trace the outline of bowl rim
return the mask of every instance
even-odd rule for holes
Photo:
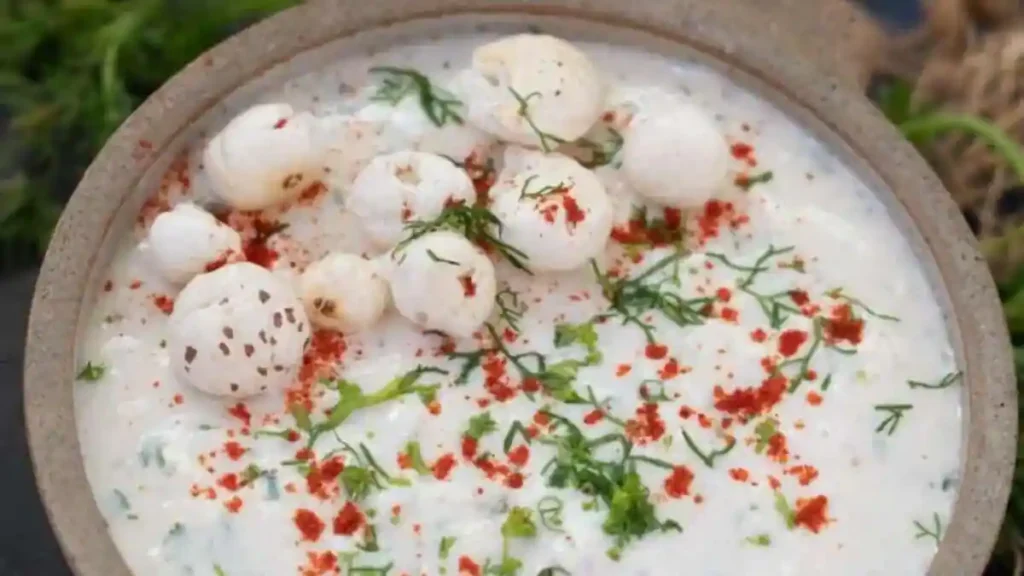
[[[928,574],[956,576],[981,573],[996,539],[1009,493],[1017,436],[1017,396],[1008,334],[994,283],[971,233],[950,196],[918,153],[862,96],[835,77],[824,57],[831,39],[800,37],[791,24],[764,26],[767,9],[752,10],[747,0],[670,0],[626,3],[616,0],[382,0],[369,3],[314,0],[278,14],[224,41],[187,66],[141,105],[112,136],[86,172],[60,219],[38,277],[29,320],[24,371],[26,428],[38,487],[53,529],[72,570],[79,576],[126,576],[130,574],[106,530],[86,478],[79,449],[72,394],[77,330],[96,261],[114,217],[162,152],[188,126],[226,96],[255,77],[301,53],[367,29],[459,13],[535,15],[580,20],[639,30],[670,42],[689,46],[765,83],[841,140],[855,160],[863,163],[885,184],[880,196],[890,192],[910,216],[936,262],[954,314],[953,330],[960,333],[965,371],[964,461],[959,496]]]

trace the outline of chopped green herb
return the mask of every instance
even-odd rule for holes
[[[538,137],[541,149],[545,152],[551,152],[560,145],[565,143],[565,140],[552,134],[544,132],[535,123],[529,112],[529,102],[531,98],[544,98],[540,92],[533,92],[523,96],[510,86],[509,90],[518,103],[518,115],[523,118]]]
[[[937,547],[939,545],[942,537],[943,529],[941,521],[937,513],[933,513],[933,528],[929,529],[917,521],[912,522],[917,529],[917,533],[915,535],[915,539],[928,538],[933,538]]]
[[[405,451],[406,455],[408,456],[413,469],[414,470],[421,475],[430,475],[432,472],[431,468],[426,464],[422,456],[421,449],[419,442],[410,442],[406,444]]]
[[[504,453],[508,453],[511,449],[516,435],[518,434],[526,444],[530,444],[532,440],[529,433],[520,421],[516,420],[511,425],[504,439],[503,446]]]
[[[547,529],[558,532],[565,532],[562,528],[563,521],[562,516],[564,505],[563,501],[559,497],[549,495],[542,498],[537,505],[537,510],[542,524]]]
[[[888,414],[884,420],[876,427],[875,432],[880,433],[884,432],[890,436],[894,433],[902,419],[906,411],[910,410],[914,407],[909,404],[891,404],[887,405],[878,405],[874,406],[874,410]]]
[[[503,226],[500,220],[487,208],[480,206],[468,206],[460,204],[446,207],[438,217],[430,221],[417,220],[408,223],[405,228],[407,236],[397,244],[392,253],[394,258],[399,257],[404,249],[413,241],[427,234],[441,230],[451,230],[461,234],[474,243],[492,248],[502,255],[515,267],[525,272],[530,273],[524,262],[528,258],[524,252],[501,240]]]
[[[446,536],[441,538],[439,546],[439,558],[442,560],[446,560],[449,556],[451,550],[454,546],[456,542],[456,537],[452,536]]]
[[[930,383],[918,381],[908,381],[908,385],[912,389],[918,388],[935,390],[936,389],[944,389],[962,381],[963,373],[962,371],[956,371],[946,375],[936,383]]]
[[[77,380],[91,382],[95,382],[102,378],[106,371],[106,366],[103,364],[94,364],[90,361],[82,368],[76,377]]]
[[[428,77],[415,70],[402,68],[384,66],[371,68],[369,73],[385,75],[382,85],[371,99],[388,103],[393,106],[398,104],[408,95],[415,91],[418,95],[420,105],[429,120],[437,127],[442,127],[449,122],[460,125],[464,123],[460,111],[464,104],[452,95],[434,86]]]
[[[756,454],[761,454],[768,446],[772,437],[777,433],[777,421],[771,418],[767,418],[755,427],[754,432],[756,437],[755,450]]]
[[[772,171],[766,171],[761,173],[753,175],[742,177],[737,180],[737,184],[743,191],[749,191],[754,185],[771,182],[774,176]]]
[[[499,317],[506,322],[511,329],[517,332],[519,331],[518,323],[527,309],[526,303],[520,301],[519,294],[508,287],[505,287],[495,295],[495,302],[498,309]]]
[[[577,158],[581,165],[589,169],[594,169],[612,163],[623,147],[624,141],[622,134],[613,128],[605,127],[608,136],[606,140],[599,142],[586,138],[581,138],[571,144],[573,148],[589,153],[589,158]]]
[[[489,412],[484,412],[470,418],[466,435],[476,440],[480,440],[483,437],[497,430],[497,425],[491,416]]]
[[[709,468],[713,468],[715,460],[719,457],[728,454],[736,445],[736,440],[731,438],[727,440],[727,444],[722,448],[706,453],[697,446],[693,439],[685,429],[681,427],[680,430],[687,445],[694,454]]]
[[[530,175],[524,182],[521,188],[520,195],[520,200],[527,199],[540,199],[550,195],[565,192],[571,189],[573,184],[566,185],[563,181],[553,185],[545,185],[532,192],[529,191],[529,187],[533,181],[540,177],[536,175]]]
[[[559,348],[577,344],[583,345],[587,352],[584,362],[588,365],[597,365],[604,359],[599,346],[599,338],[595,328],[594,321],[577,324],[564,323],[555,325],[554,345]]]
[[[852,306],[861,310],[869,315],[879,319],[895,322],[899,322],[900,318],[890,315],[876,312],[861,301],[855,298],[845,295],[841,287],[832,289],[825,293],[831,298],[844,301]]]
[[[215,576],[227,576],[227,574],[218,564],[214,564],[213,568]]]
[[[777,491],[775,493],[775,509],[783,518],[787,528],[792,529],[796,526],[796,514],[792,507],[790,506],[785,497],[781,492]]]
[[[748,537],[745,541],[750,544],[762,547],[766,547],[771,545],[771,537],[767,534],[759,534],[757,535]]]
[[[344,380],[336,381],[335,386],[339,396],[337,403],[329,412],[326,420],[315,424],[311,422],[309,412],[302,405],[291,405],[290,410],[298,428],[308,433],[309,437],[308,445],[312,446],[321,434],[338,428],[352,414],[359,410],[376,406],[408,394],[419,394],[428,393],[437,389],[439,385],[419,386],[415,383],[424,375],[429,373],[440,374],[447,374],[447,372],[437,368],[421,366],[394,379],[378,391],[368,395],[357,385]]]
[[[501,528],[502,536],[506,538],[530,538],[536,536],[537,528],[532,516],[532,511],[524,507],[512,507],[507,517]]]
[[[428,248],[427,254],[430,259],[436,262],[442,263],[455,266],[459,266],[462,265],[458,262],[453,260],[443,258],[439,256],[432,250]]]

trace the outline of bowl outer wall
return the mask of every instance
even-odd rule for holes
[[[89,287],[106,235],[123,204],[136,194],[140,180],[175,137],[236,88],[296,55],[358,31],[413,19],[466,11],[512,13],[591,20],[607,25],[624,26],[689,46],[724,63],[728,68],[753,77],[786,101],[779,107],[792,116],[810,121],[833,136],[848,157],[876,176],[882,196],[890,190],[934,258],[952,317],[951,328],[966,373],[964,463],[958,500],[929,574],[936,576],[981,574],[997,535],[1008,496],[1016,450],[1017,398],[1009,339],[995,287],[974,239],[947,192],[921,157],[856,89],[851,70],[835,57],[842,38],[818,25],[827,20],[815,6],[794,10],[795,0],[668,0],[641,2],[614,0],[314,0],[275,16],[225,41],[185,68],[136,110],[101,150],[66,207],[55,232],[39,276],[30,318],[25,359],[25,407],[29,441],[39,490],[63,551],[77,576],[130,576],[110,537],[86,479],[78,442],[72,393],[75,365],[75,339]]]

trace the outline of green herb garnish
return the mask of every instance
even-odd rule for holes
[[[943,530],[941,521],[937,513],[933,513],[933,528],[927,528],[918,521],[914,521],[913,524],[917,528],[917,532],[915,535],[915,539],[928,538],[933,538],[937,547],[939,545],[942,537]]]
[[[497,430],[497,425],[491,416],[489,412],[484,412],[470,418],[465,435],[477,440]]]
[[[523,118],[534,132],[538,138],[541,149],[545,152],[551,152],[560,145],[565,143],[565,140],[552,134],[542,131],[535,123],[529,112],[529,101],[533,98],[544,98],[540,92],[533,92],[523,96],[514,89],[509,86],[509,90],[519,105],[517,112],[519,116]]]
[[[487,208],[480,206],[468,206],[459,204],[446,207],[438,217],[430,221],[417,220],[408,223],[405,228],[407,235],[393,250],[392,257],[397,258],[410,243],[427,234],[441,230],[451,230],[459,233],[478,245],[496,250],[516,268],[528,273],[530,272],[525,263],[528,258],[525,253],[501,240],[503,226],[500,220]]]
[[[442,127],[449,122],[460,125],[465,121],[459,111],[463,106],[462,102],[447,92],[434,86],[428,77],[415,70],[411,69],[384,66],[371,68],[369,73],[385,75],[381,86],[371,99],[396,105],[413,92],[417,93],[420,105],[429,120],[437,127]]]
[[[911,389],[919,388],[935,390],[947,388],[962,381],[963,373],[962,371],[956,371],[946,375],[936,383],[931,383],[909,380],[908,384]]]
[[[889,414],[875,429],[876,434],[884,432],[891,436],[895,431],[901,421],[906,411],[910,410],[914,407],[909,404],[891,404],[887,405],[878,405],[874,406],[874,410]]]
[[[103,364],[94,364],[90,361],[82,368],[76,377],[77,380],[92,382],[96,382],[104,376],[106,372],[106,366]]]

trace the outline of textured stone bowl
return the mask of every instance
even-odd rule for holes
[[[642,46],[654,51],[704,62],[772,101],[822,139],[875,188],[917,252],[946,311],[948,329],[965,373],[962,482],[957,503],[930,573],[953,576],[980,574],[995,540],[1007,499],[1015,452],[1017,425],[1016,396],[1007,334],[993,283],[968,229],[941,184],[919,156],[856,90],[856,69],[844,65],[838,50],[849,43],[843,22],[816,0],[375,0],[368,2],[321,0],[287,11],[234,37],[194,62],[153,96],[119,128],[91,166],[63,214],[38,279],[29,328],[24,384],[29,437],[39,488],[68,561],[78,576],[125,576],[129,573],[108,535],[86,479],[79,450],[73,406],[75,339],[98,274],[109,264],[113,239],[121,237],[169,157],[194,133],[194,124],[222,102],[243,99],[245,95],[326,61],[329,43],[335,54],[483,25],[511,29],[535,26],[555,34]]]

